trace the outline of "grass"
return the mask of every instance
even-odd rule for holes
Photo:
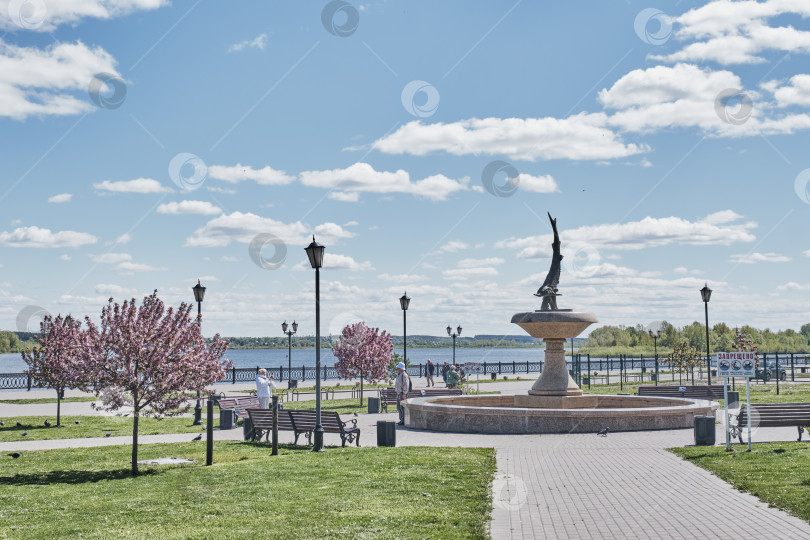
[[[0,475],[0,538],[153,538],[249,538],[486,538],[490,508],[489,491],[495,468],[494,450],[467,448],[329,448],[323,453],[314,453],[309,448],[282,446],[279,456],[271,456],[268,445],[224,441],[215,443],[214,466],[205,468],[205,445],[201,443],[143,445],[140,451],[141,459],[173,456],[194,459],[195,464],[155,467],[142,466],[142,476],[129,476],[129,446],[28,452],[15,461],[3,456],[4,462]]]
[[[780,383],[780,392],[777,396],[775,381],[767,384],[751,384],[751,403],[777,403],[810,402],[810,384],[804,383],[788,384]],[[640,383],[624,383],[624,390],[621,390],[619,384],[603,385],[592,385],[589,390],[583,383],[582,388],[584,392],[595,394],[615,394],[622,392],[633,394],[637,392],[638,386],[650,386],[655,384],[650,382]],[[745,402],[745,382],[736,385],[736,389],[740,394],[740,401]],[[673,386],[672,382],[662,382],[661,385]],[[717,400],[720,404],[724,405],[724,400]],[[677,380],[674,386],[678,386]]]
[[[724,447],[691,447],[669,449],[673,453],[718,476],[739,490],[753,495],[772,506],[782,509],[810,523],[810,470],[807,466],[810,461],[810,446],[806,443],[786,442],[754,444],[751,453],[745,451],[746,446],[734,445],[734,452],[726,452]]]
[[[62,416],[62,427],[56,428],[56,416],[24,416],[18,417],[0,418],[5,424],[0,430],[0,442],[6,442],[26,440],[46,440],[97,437],[103,437],[108,431],[113,436],[127,435],[131,437],[133,421],[132,417],[100,416]],[[193,418],[187,417],[178,417],[159,419],[141,417],[139,421],[139,435],[152,435],[172,433],[200,433],[203,427],[192,425]],[[215,429],[219,424],[219,415],[215,413],[214,420]],[[44,426],[44,420],[48,420],[55,426],[49,427]],[[22,434],[26,430],[29,434],[23,438]],[[18,421],[24,427],[16,427]],[[77,419],[80,423],[74,424]]]
[[[17,405],[40,404],[57,404],[57,398],[24,398],[22,399],[10,399],[4,400],[0,399],[0,404],[13,404]],[[61,399],[62,403],[87,402],[97,401],[99,399],[92,396],[78,396],[74,397],[69,397]]]

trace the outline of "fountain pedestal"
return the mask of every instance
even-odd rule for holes
[[[528,392],[532,396],[564,397],[568,398],[582,396],[583,392],[572,379],[567,368],[564,351],[565,341],[579,335],[585,328],[599,321],[594,314],[575,312],[568,310],[555,310],[551,311],[538,311],[515,314],[510,322],[517,324],[533,337],[543,339],[546,346],[544,367],[541,374]],[[564,407],[561,399],[546,399],[548,406],[553,408]]]

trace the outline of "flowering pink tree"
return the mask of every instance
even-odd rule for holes
[[[338,360],[335,366],[339,376],[343,378],[350,378],[359,377],[361,382],[360,403],[361,408],[363,404],[363,380],[374,383],[386,377],[386,366],[393,353],[393,344],[390,335],[384,331],[380,332],[378,328],[371,329],[362,322],[343,327],[339,342],[332,348],[332,352]]]
[[[26,349],[22,351],[22,357],[29,367],[27,371],[34,380],[44,386],[55,388],[57,392],[57,427],[61,427],[61,399],[65,389],[71,387],[84,387],[87,380],[85,364],[86,352],[86,336],[82,329],[82,322],[69,316],[63,318],[59,315],[54,319],[48,314],[40,325],[42,337],[35,337],[38,344],[30,351]]]
[[[171,307],[166,310],[156,291],[144,299],[141,307],[137,306],[134,298],[120,305],[111,299],[102,311],[100,327],[95,326],[89,318],[87,331],[91,352],[88,364],[98,384],[95,394],[103,397],[101,408],[105,410],[116,410],[125,405],[133,406],[133,430],[132,473],[138,475],[138,422],[141,415],[156,417],[176,416],[189,410],[185,391],[203,391],[207,385],[223,378],[232,362],[221,359],[229,343],[217,334],[207,348],[199,326],[189,315],[192,305],[183,303],[177,310]]]

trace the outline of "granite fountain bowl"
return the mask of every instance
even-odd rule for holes
[[[717,402],[679,398],[640,396],[586,395],[578,396],[490,395],[428,397],[409,399],[406,403],[406,424],[411,428],[447,432],[505,434],[594,433],[606,427],[613,431],[632,431],[691,428],[696,415],[712,415],[719,406]]]

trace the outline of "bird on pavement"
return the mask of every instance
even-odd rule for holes
[[[11,457],[14,459],[15,459],[19,458],[22,454],[19,452],[14,452],[7,455]]]
[[[202,438],[202,434],[200,434],[191,440],[194,441],[200,441]]]
[[[609,427],[606,427],[601,430],[597,432],[597,435],[606,437],[609,431]]]
[[[47,419],[44,421],[44,425],[47,427],[51,427],[52,424]]]
[[[27,430],[25,431],[20,435],[24,437],[28,435],[28,431]]]

